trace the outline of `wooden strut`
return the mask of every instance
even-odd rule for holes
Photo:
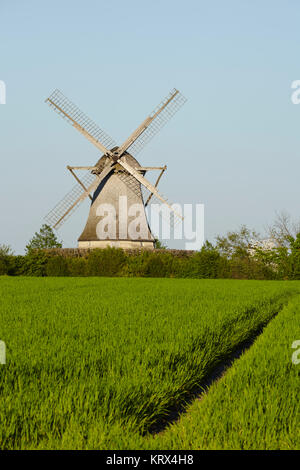
[[[74,169],[88,169],[93,167],[73,167],[67,166],[68,171],[69,170],[76,180],[82,187],[87,194],[88,191],[87,189],[81,181],[77,176],[73,170]],[[88,196],[92,202],[92,198],[89,192],[88,195]]]
[[[53,228],[55,228],[59,225],[62,220],[73,208],[96,188],[107,174],[111,171],[112,167],[113,166],[109,166],[103,170],[99,175],[97,174],[95,175],[96,177],[95,181],[86,189],[84,193],[77,198],[77,199],[69,208],[64,214],[56,223]]]
[[[175,97],[179,92],[180,91],[176,90],[175,91],[165,103],[163,103],[161,107],[153,114],[147,117],[142,123],[129,137],[118,149],[116,153],[119,159],[123,154],[137,139],[141,134],[143,134],[152,122],[168,105]]]
[[[164,172],[167,168],[166,164],[164,167],[160,167],[156,168],[153,167],[153,169],[161,169],[161,171],[154,186],[154,187],[158,187],[157,186]],[[148,205],[153,195],[153,193],[151,193],[148,198],[145,204],[145,208]]]
[[[133,176],[145,187],[152,193],[163,203],[168,206],[171,211],[172,211],[182,220],[184,219],[182,215],[177,212],[159,193],[157,190],[157,188],[150,183],[137,171],[135,169],[119,158],[116,163],[118,163],[122,166]]]
[[[134,168],[138,171],[142,171],[157,170],[161,170],[166,169],[166,166],[162,167],[136,167]]]

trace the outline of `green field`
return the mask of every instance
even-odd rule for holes
[[[210,448],[300,448],[296,424],[299,419],[299,366],[291,364],[292,342],[300,338],[300,282],[120,278],[18,278],[0,277],[0,339],[7,344],[7,364],[0,366],[0,449],[107,449],[164,448],[187,449]],[[203,399],[194,403],[188,413],[162,433],[154,436],[150,432],[190,396],[190,392],[219,364],[244,341],[251,338],[268,323],[267,327],[251,348],[234,364],[221,381],[214,384]]]
[[[291,347],[296,337],[300,339],[300,305],[299,298],[291,301],[270,324],[256,341],[254,346],[237,361],[220,382],[214,384],[202,400],[196,400],[179,422],[172,426],[164,433],[155,437],[147,442],[148,448],[170,449],[300,449],[300,365],[293,364],[291,359],[293,351]],[[146,445],[142,442],[142,449]]]

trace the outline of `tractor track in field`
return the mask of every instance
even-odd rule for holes
[[[235,361],[239,359],[254,343],[257,338],[262,334],[266,326],[276,317],[279,312],[277,312],[268,322],[258,328],[249,339],[245,340],[236,347],[231,354],[230,354],[221,362],[217,366],[212,369],[199,385],[190,391],[183,404],[176,408],[172,409],[164,419],[157,422],[147,431],[152,435],[156,435],[162,433],[171,425],[178,421],[182,415],[186,414],[189,406],[196,400],[201,400],[208,393],[211,386],[222,378]]]

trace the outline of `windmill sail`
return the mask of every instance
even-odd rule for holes
[[[115,141],[104,131],[86,115],[73,103],[58,90],[55,90],[46,101],[46,103],[78,130],[97,146],[103,153],[107,153],[108,151],[116,146]]]
[[[169,94],[153,111],[149,116],[149,123],[147,126],[147,120],[145,121],[145,125],[143,130],[133,142],[125,149],[135,157],[146,145],[165,125],[183,105],[187,101],[185,97],[177,90],[173,89]]]
[[[51,211],[46,215],[45,219],[46,223],[57,230],[62,224],[62,223],[70,217],[87,195],[82,186],[78,182]],[[98,184],[98,179],[95,174],[87,173],[81,180],[83,184],[88,189],[94,182]]]

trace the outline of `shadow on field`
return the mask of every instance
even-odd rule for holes
[[[180,407],[171,410],[167,416],[161,421],[156,423],[150,428],[148,432],[153,435],[163,432],[169,426],[179,420],[181,415],[185,414],[190,404],[195,400],[201,400],[208,391],[211,385],[222,378],[225,373],[241,355],[251,347],[257,338],[262,334],[266,324],[265,324],[254,332],[251,338],[240,343],[231,354],[227,357],[207,375],[205,379],[195,388],[190,392],[188,397]]]

